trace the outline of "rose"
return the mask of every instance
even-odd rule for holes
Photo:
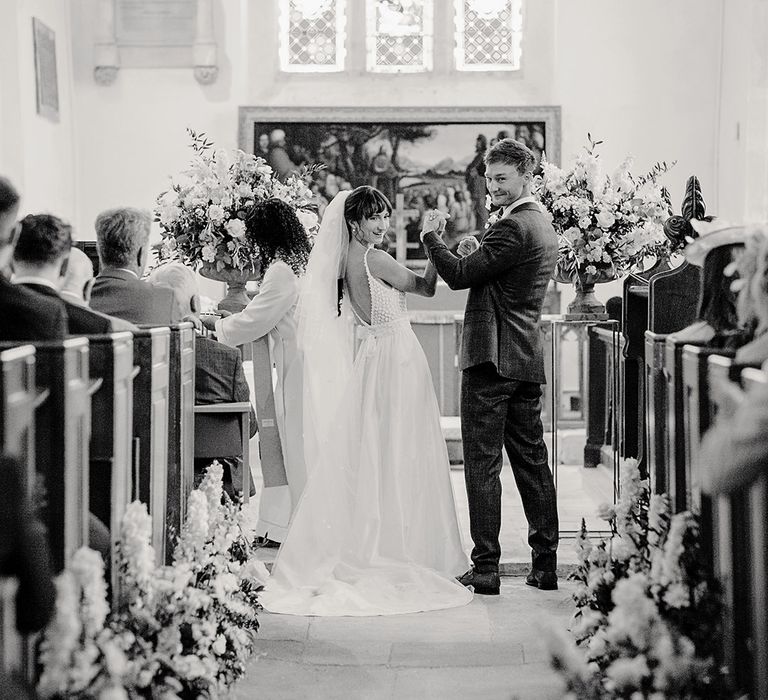
[[[616,218],[613,213],[607,210],[602,210],[597,214],[596,218],[598,226],[604,229],[609,229],[615,224]]]
[[[246,227],[243,221],[239,219],[230,219],[225,226],[225,229],[233,239],[242,239],[244,236],[246,231]]]

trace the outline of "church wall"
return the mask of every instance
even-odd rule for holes
[[[452,45],[437,45],[432,74],[372,75],[364,71],[364,21],[359,2],[349,2],[348,71],[343,74],[286,74],[279,71],[277,52],[277,1],[216,0],[214,4],[220,67],[219,79],[210,87],[196,83],[191,69],[121,69],[114,85],[101,86],[94,83],[92,59],[96,0],[71,0],[75,88],[76,92],[78,211],[80,237],[93,238],[92,223],[99,210],[121,203],[149,207],[167,184],[167,176],[185,165],[189,156],[185,126],[206,132],[221,147],[237,145],[237,108],[242,105],[287,106],[473,106],[562,105],[562,159],[566,163],[586,141],[587,132],[606,142],[599,148],[609,169],[630,153],[637,156],[635,170],[641,174],[657,160],[679,161],[666,178],[675,208],[679,208],[686,178],[694,172],[700,177],[707,202],[716,211],[718,194],[716,183],[718,133],[721,0],[648,0],[638,3],[592,0],[578,3],[538,0],[526,4],[523,66],[519,74],[452,73]],[[448,35],[451,27],[450,2],[436,4],[436,25]],[[617,284],[599,285],[597,295],[604,299],[619,292]]]
[[[0,25],[0,171],[11,179],[22,195],[22,213],[50,211],[71,221],[75,219],[77,198],[74,158],[75,140],[72,98],[72,74],[70,17],[66,4],[56,0],[4,0]],[[55,122],[37,114],[32,22],[34,16],[54,31],[58,80],[59,120]]]

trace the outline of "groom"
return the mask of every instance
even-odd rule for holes
[[[530,192],[536,157],[529,148],[507,137],[493,146],[485,156],[487,188],[493,205],[499,208],[499,218],[477,237],[463,240],[458,249],[459,257],[450,252],[440,237],[445,218],[435,210],[426,217],[422,238],[431,262],[451,289],[469,288],[464,320],[461,356],[462,383],[461,416],[465,476],[469,507],[473,568],[458,579],[463,585],[472,586],[477,594],[499,594],[502,444],[506,448],[529,525],[528,540],[532,550],[532,568],[525,583],[543,590],[557,589],[556,561],[559,527],[554,484],[548,461],[541,419],[541,385],[545,382],[543,357],[538,326],[546,291],[557,257],[557,234]]]

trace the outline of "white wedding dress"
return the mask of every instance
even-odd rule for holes
[[[468,569],[468,558],[462,546],[451,483],[447,451],[440,424],[438,407],[426,358],[407,318],[405,294],[372,277],[369,270],[365,261],[371,295],[371,324],[361,323],[364,337],[355,357],[350,377],[335,416],[324,424],[331,427],[314,454],[307,453],[309,479],[260,601],[266,610],[276,613],[324,616],[367,616],[417,612],[463,606],[471,600],[473,594],[454,579]]]

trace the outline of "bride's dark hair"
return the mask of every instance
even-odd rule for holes
[[[348,228],[348,232],[351,237],[351,222],[358,223],[365,219],[385,211],[390,215],[392,211],[392,205],[386,196],[374,187],[364,185],[353,190],[344,202],[344,218]],[[344,280],[340,278],[337,282],[337,315],[341,316],[341,307],[344,289]]]
[[[271,198],[254,206],[246,221],[246,236],[259,247],[262,271],[265,271],[278,255],[297,275],[304,274],[311,249],[311,244],[307,233],[293,208],[285,202],[276,198]]]
[[[392,205],[386,196],[374,187],[365,185],[354,189],[350,195],[346,198],[344,209],[344,217],[349,228],[352,222],[358,223],[364,219],[385,211],[390,215],[392,212]]]

